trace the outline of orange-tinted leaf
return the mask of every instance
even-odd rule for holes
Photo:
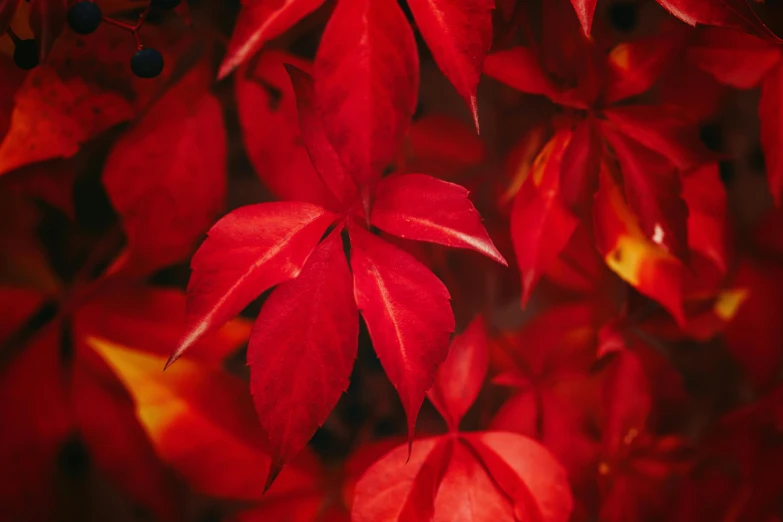
[[[137,124],[119,139],[108,158],[103,175],[103,180],[112,203],[121,216],[128,243],[124,268],[135,274],[143,274],[185,258],[192,250],[195,243],[210,226],[224,205],[226,186],[226,136],[219,102],[207,91],[208,81],[206,68],[197,67],[153,105]]]
[[[372,224],[384,231],[403,238],[436,243],[452,247],[470,248],[504,265],[507,264],[490,239],[475,208],[468,198],[468,191],[461,186],[421,174],[404,174],[385,177],[378,183],[370,220]]]
[[[357,309],[353,298],[351,274],[344,256],[340,230],[336,229],[315,249],[297,278],[282,284],[267,299],[254,326],[248,350],[248,362],[251,372],[251,390],[261,424],[269,436],[273,459],[267,485],[276,477],[283,465],[302,449],[332,411],[341,395],[347,388],[357,351],[359,322]]]
[[[390,380],[398,392],[407,416],[409,439],[413,439],[416,419],[426,392],[432,386],[437,368],[447,356],[449,335],[454,331],[455,325],[448,291],[437,277],[409,254],[358,227],[349,228],[351,242],[351,264],[353,271],[355,300],[367,325],[376,352]]]
[[[168,364],[172,363],[201,336],[222,325],[237,314],[261,293],[275,285],[298,276],[302,268],[334,216],[320,207],[306,203],[280,202],[252,205],[239,208],[218,221],[191,261],[192,275],[188,286],[187,329],[177,349],[172,355]]]
[[[494,8],[494,0],[409,0],[408,4],[414,16],[416,24],[433,55],[435,61],[443,72],[466,102],[471,110],[476,130],[479,130],[478,108],[476,94],[485,55],[492,43],[492,19],[491,12]]]
[[[76,154],[82,144],[118,123],[130,119],[132,115],[130,106],[123,98],[88,84],[76,77],[65,80],[61,79],[51,67],[41,66],[29,73],[17,92],[9,130],[0,146],[0,175],[31,163],[57,158],[67,158]]]
[[[101,371],[102,361],[87,357],[77,361],[72,377],[71,388],[74,415],[79,425],[79,433],[96,464],[97,469],[136,502],[148,509],[160,521],[175,521],[181,518],[181,509],[176,493],[174,478],[162,464],[146,433],[137,420],[134,402],[112,375]]]
[[[608,266],[623,279],[645,294],[662,304],[679,323],[684,323],[682,295],[683,266],[680,261],[646,237],[639,226],[637,220],[625,203],[619,187],[614,184],[608,172],[602,171],[601,182],[594,206],[594,220],[597,245]]]
[[[324,125],[327,136],[342,160],[349,175],[361,186],[377,180],[398,150],[415,109],[419,84],[418,57],[413,32],[397,2],[393,0],[340,0],[327,25],[320,43],[314,66],[314,75],[318,100],[324,112]]]
[[[537,158],[531,169],[531,173],[523,184],[514,202],[511,217],[511,228],[512,238],[519,268],[522,274],[523,288],[522,305],[526,304],[539,278],[545,270],[565,247],[577,224],[577,220],[564,206],[559,196],[560,180],[563,156],[570,138],[570,132],[561,132],[546,145]]]
[[[488,351],[484,321],[481,316],[477,316],[470,324],[466,330],[452,339],[447,358],[439,367],[432,387],[426,394],[446,421],[451,431],[457,431],[462,418],[476,399],[484,381],[488,365]]]
[[[265,475],[271,461],[265,444],[266,438],[260,428],[246,383],[213,366],[186,357],[164,373],[159,370],[166,359],[158,355],[146,353],[99,338],[91,338],[87,342],[114,370],[133,398],[138,418],[162,459],[179,473],[195,491],[218,498],[253,501],[261,499]],[[295,463],[281,473],[278,480],[268,493],[273,499],[275,494],[315,488],[317,478]]]
[[[677,30],[662,31],[650,37],[629,42],[624,42],[619,44],[611,50],[608,57],[609,65],[609,78],[604,97],[604,103],[613,103],[643,93],[649,89],[671,63],[684,43],[685,32]]]
[[[263,47],[265,43],[279,36],[289,29],[305,16],[322,5],[324,0],[251,0],[244,2],[237,19],[228,47],[227,52],[217,77],[221,79],[229,74],[239,65],[247,60]]]
[[[124,282],[105,284],[74,312],[74,332],[78,338],[97,337],[130,346],[139,351],[168,357],[180,342],[186,326],[186,296],[181,290],[166,289]],[[251,323],[247,320],[239,318],[230,321],[219,329],[202,337],[189,350],[186,356],[218,367],[225,358],[238,349],[250,336]]]
[[[682,184],[679,172],[663,158],[644,147],[618,133],[606,128],[603,133],[614,150],[623,175],[626,197],[630,208],[637,216],[642,230],[646,237],[665,250],[683,260],[688,260],[687,220],[688,216],[688,209],[682,195]]]

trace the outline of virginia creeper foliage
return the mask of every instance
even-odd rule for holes
[[[0,522],[137,520],[259,522],[640,522],[673,521],[778,522],[783,520],[783,44],[783,6],[767,0],[0,0]]]

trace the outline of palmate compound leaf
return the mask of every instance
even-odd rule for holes
[[[446,422],[450,431],[456,432],[462,418],[476,399],[484,381],[488,366],[488,351],[485,327],[483,317],[477,316],[462,333],[455,336],[451,341],[447,358],[438,368],[434,384],[426,394]]]
[[[107,159],[103,174],[103,181],[112,204],[121,216],[124,230],[128,239],[127,252],[112,270],[122,270],[135,274],[144,274],[182,259],[192,251],[194,243],[209,227],[224,205],[227,176],[226,135],[220,103],[209,91],[211,75],[207,67],[197,66],[172,88],[130,129],[117,141]]]
[[[413,32],[397,2],[393,0],[339,0],[324,32],[314,64],[316,94],[323,112],[324,129],[327,137],[345,166],[346,172],[361,187],[367,186],[377,180],[399,149],[414,112],[418,94],[419,76],[419,63]]]
[[[261,293],[275,285],[294,278],[298,275],[326,229],[336,216],[322,208],[308,203],[288,202],[278,202],[251,205],[237,209],[224,217],[209,230],[208,236],[191,261],[192,274],[188,287],[188,327],[178,347],[169,359],[167,366],[174,362],[203,334],[218,327],[237,314]]]
[[[475,127],[479,130],[478,108],[476,96],[476,92],[482,70],[484,57],[492,42],[492,18],[491,13],[494,8],[494,0],[409,0],[408,4],[424,39],[433,55],[435,61],[466,102],[472,113]]]
[[[409,441],[413,438],[416,418],[426,392],[432,385],[437,368],[447,356],[449,335],[454,331],[455,323],[449,302],[450,296],[442,282],[428,269],[409,254],[356,226],[350,226],[349,231],[351,242],[351,263],[356,303],[367,325],[376,352],[389,378],[399,394],[408,419]]]
[[[491,522],[511,522],[519,520],[534,520],[544,522],[566,522],[573,506],[566,473],[548,451],[532,440],[517,434],[502,432],[478,432],[461,435],[449,435],[418,440],[409,459],[406,445],[398,446],[368,468],[356,485],[352,516],[353,522]]]
[[[353,297],[351,273],[344,255],[340,227],[319,244],[296,279],[279,285],[266,301],[254,326],[248,350],[248,362],[251,372],[251,390],[260,421],[269,436],[273,458],[266,485],[271,484],[286,462],[304,447],[335,406],[342,393],[347,389],[358,346],[358,311]]]

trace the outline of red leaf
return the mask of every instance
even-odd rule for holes
[[[763,390],[775,384],[783,357],[780,348],[783,343],[783,323],[779,320],[783,299],[783,272],[778,262],[763,262],[747,260],[739,265],[734,285],[746,290],[747,296],[734,317],[726,327],[725,338],[729,350],[748,376],[755,388]]]
[[[343,162],[348,173],[360,187],[378,179],[398,150],[411,119],[417,102],[419,79],[418,57],[413,33],[402,11],[395,0],[340,0],[325,29],[314,64],[314,72],[317,96],[323,110],[326,134]]]
[[[727,255],[728,231],[727,208],[727,199],[725,187],[720,179],[718,165],[713,163],[699,168],[683,176],[683,196],[688,208],[688,243],[691,250],[702,254],[712,261],[722,272],[726,272],[728,265]]]
[[[30,0],[30,8],[29,23],[34,35],[39,49],[40,59],[41,62],[45,61],[56,39],[62,32],[65,27],[67,8],[68,10],[67,0]]]
[[[389,378],[399,394],[408,419],[409,441],[413,438],[416,418],[426,392],[433,383],[437,368],[447,356],[449,335],[454,331],[455,324],[447,289],[436,276],[409,254],[357,227],[351,227],[351,265],[353,270],[355,299],[367,325],[374,347]]]
[[[774,38],[774,35],[759,18],[751,7],[747,0],[656,0],[660,4],[678,18],[691,25],[701,24],[738,29],[743,31]]]
[[[418,441],[410,458],[406,463],[406,446],[399,446],[369,467],[357,484],[351,519],[357,522],[401,522],[405,521],[464,522],[489,522],[501,520],[533,520],[541,522],[565,522],[571,513],[572,501],[565,472],[545,449],[533,441],[517,434],[488,432],[468,434],[463,437],[436,437]]]
[[[530,48],[517,46],[510,49],[496,52],[488,55],[484,63],[484,73],[489,76],[523,93],[545,95],[551,99],[557,97],[557,90],[547,74],[542,68],[537,56]]]
[[[561,132],[548,142],[537,158],[528,177],[517,194],[511,214],[511,231],[513,244],[523,281],[522,305],[525,306],[539,278],[565,247],[577,224],[577,219],[566,210],[559,196],[560,176],[563,154],[570,138],[570,132]]]
[[[408,131],[407,145],[399,171],[425,173],[441,179],[453,179],[486,161],[487,149],[484,143],[476,134],[473,128],[455,117],[433,113],[421,116],[412,123]]]
[[[358,343],[358,312],[353,299],[351,274],[344,256],[340,229],[336,229],[315,249],[297,278],[276,288],[265,303],[253,329],[248,350],[248,362],[251,373],[250,385],[259,419],[270,439],[273,458],[267,484],[276,477],[283,465],[302,449],[335,406],[342,393],[347,390]]]
[[[604,390],[605,396],[605,403],[608,409],[603,441],[605,449],[609,454],[614,455],[622,445],[626,445],[640,432],[644,430],[652,407],[649,383],[640,359],[632,352],[625,350],[617,353],[607,373]]]
[[[762,84],[761,97],[759,104],[759,111],[761,123],[761,141],[765,156],[768,182],[773,199],[778,206],[783,205],[783,152],[780,146],[783,135],[783,60],[767,76]]]
[[[174,478],[162,464],[144,430],[137,420],[135,403],[111,374],[102,374],[104,363],[100,358],[80,360],[74,371],[72,384],[73,408],[79,423],[80,434],[96,463],[96,467],[114,483],[120,486],[133,499],[149,509],[157,519],[164,521],[179,520],[181,507],[175,494],[176,488]]]
[[[208,80],[206,68],[197,68],[159,100],[136,125],[118,140],[108,158],[103,175],[103,180],[111,202],[121,216],[128,241],[127,263],[123,268],[142,274],[183,259],[192,251],[194,244],[210,226],[225,204],[227,168],[226,137],[221,108],[217,99],[207,91]]]
[[[452,444],[452,451],[435,499],[435,520],[439,522],[496,522],[502,520],[515,520],[513,508],[481,462],[477,460],[472,448],[457,438]]]
[[[87,301],[82,303],[73,314],[73,330],[77,338],[97,337],[133,347],[148,353],[166,357],[172,353],[182,338],[186,325],[186,294],[180,290],[159,288],[139,284],[134,282],[119,281],[113,284],[105,284],[92,293]],[[249,337],[252,323],[245,319],[234,319],[215,332],[203,336],[188,350],[187,357],[215,366],[222,364],[223,360],[240,348]]]
[[[351,178],[346,175],[341,161],[328,139],[325,132],[321,108],[315,98],[313,79],[306,72],[287,64],[286,69],[291,79],[296,95],[299,125],[304,143],[307,150],[313,166],[323,182],[334,196],[340,203],[343,209],[347,210],[356,194],[357,189]]]
[[[499,487],[512,501],[514,514],[517,520],[537,520],[543,522],[567,522],[573,508],[573,501],[566,472],[549,451],[533,440],[514,433],[498,432],[480,432],[467,434],[463,437],[475,451],[482,463]]]
[[[56,327],[37,335],[3,372],[0,382],[0,412],[5,428],[0,431],[0,499],[2,503],[4,516],[19,520],[52,520],[57,512],[56,500],[51,487],[42,477],[53,477],[56,471],[56,459],[63,441],[75,428],[69,409],[66,389],[65,376],[59,363]]]
[[[408,4],[416,21],[417,26],[431,51],[435,61],[470,107],[477,133],[479,129],[478,109],[476,94],[485,55],[492,43],[492,18],[491,13],[494,8],[494,0],[409,0]]]
[[[470,324],[464,332],[454,337],[451,342],[446,360],[439,366],[433,386],[426,394],[446,421],[451,431],[457,431],[462,418],[476,399],[484,381],[488,366],[488,349],[484,321],[481,316],[477,316]]]
[[[280,36],[307,15],[322,5],[325,0],[246,0],[243,5],[237,17],[237,22],[227,49],[227,53],[221,65],[218,75],[218,79],[223,79],[242,63],[258,52],[265,43]]]
[[[662,304],[682,326],[685,322],[683,308],[682,287],[684,267],[680,261],[653,242],[642,232],[635,216],[626,205],[620,189],[611,179],[611,174],[604,170],[601,174],[601,183],[593,206],[596,243],[608,266],[624,280],[646,295]]]
[[[783,57],[783,51],[779,46],[772,43],[738,31],[716,28],[704,28],[697,33],[695,40],[690,46],[687,52],[688,60],[723,83],[736,88],[745,89],[757,86],[763,78]]]
[[[598,186],[598,174],[603,154],[603,144],[592,117],[579,123],[574,131],[563,154],[560,167],[560,173],[559,190],[562,201],[579,215],[588,207]]]
[[[681,169],[685,169],[695,166],[704,161],[706,152],[697,135],[694,128],[683,116],[680,111],[673,108],[662,106],[650,106],[632,105],[630,106],[618,106],[602,111],[608,120],[621,132],[628,137],[641,143],[646,147],[656,152]]]
[[[434,501],[450,451],[449,443],[439,437],[418,440],[410,453],[405,445],[398,446],[378,460],[366,470],[356,485],[352,516],[353,522],[426,522],[434,519]]]
[[[303,201],[326,207],[335,205],[334,199],[314,169],[303,142],[297,118],[297,104],[292,84],[283,64],[291,63],[304,70],[309,67],[309,63],[281,51],[265,51],[260,56],[254,70],[244,69],[235,76],[238,115],[242,131],[244,147],[256,173],[277,199]]]
[[[76,76],[63,81],[50,67],[40,66],[29,73],[16,94],[10,129],[0,145],[0,175],[31,163],[57,158],[69,158],[77,153],[81,144],[120,122],[130,119],[132,115],[129,103],[119,96],[87,84]]]
[[[682,260],[688,260],[687,222],[688,209],[682,196],[682,185],[679,172],[662,158],[644,147],[609,129],[604,129],[604,134],[614,150],[625,182],[625,193],[630,207],[638,217],[641,228],[645,235],[655,243]]]
[[[576,12],[580,22],[580,24],[585,35],[589,37],[591,33],[591,29],[596,7],[598,0],[570,0]]]
[[[215,224],[204,242],[194,256],[191,263],[192,274],[188,287],[188,328],[176,351],[172,354],[167,365],[172,363],[201,336],[224,323],[239,312],[261,293],[275,285],[296,278],[334,216],[322,208],[306,203],[281,202],[250,205],[233,211]]]
[[[608,56],[609,66],[609,76],[604,97],[604,103],[613,103],[646,92],[679,54],[688,33],[678,29],[665,31],[647,38],[621,43],[614,47]]]
[[[375,200],[371,215],[371,223],[386,232],[403,238],[436,243],[452,247],[470,248],[506,266],[505,260],[495,247],[481,222],[480,216],[468,198],[468,191],[461,186],[421,174],[403,174],[385,177],[377,185]]]

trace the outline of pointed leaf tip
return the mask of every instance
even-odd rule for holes
[[[266,493],[271,487],[279,475],[283,468],[284,462],[278,457],[274,457],[270,463],[269,471],[267,477],[262,494],[266,494]]]

